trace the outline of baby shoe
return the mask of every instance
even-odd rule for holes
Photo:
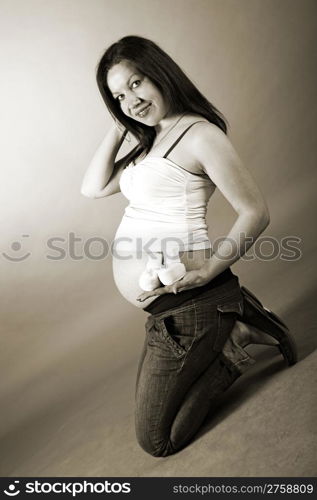
[[[158,276],[161,282],[165,285],[170,285],[181,279],[186,273],[186,269],[184,264],[180,260],[179,253],[179,249],[175,242],[170,242],[166,244],[165,252],[163,252],[164,256],[164,262],[165,266],[158,270]]]
[[[153,254],[153,256],[148,258],[145,270],[141,274],[139,278],[139,287],[145,291],[151,291],[157,288],[161,285],[160,281],[158,277],[158,272],[162,267],[162,254]]]
[[[184,264],[180,262],[175,262],[175,263],[167,265],[167,266],[168,267],[159,269],[157,273],[158,277],[162,284],[166,285],[170,285],[181,279],[186,273],[186,269]]]
[[[159,287],[160,287],[160,281],[158,277],[158,274],[156,270],[152,270],[150,271],[144,270],[146,271],[143,271],[139,278],[139,282],[138,282],[141,289],[145,291],[151,291]]]

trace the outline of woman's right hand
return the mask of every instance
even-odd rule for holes
[[[124,139],[126,135],[127,135],[128,131],[125,127],[120,121],[115,118],[114,119],[114,126],[118,131],[121,139],[124,135]]]
[[[84,176],[81,189],[81,193],[85,196],[95,198],[109,195],[119,191],[119,187],[118,183],[120,171],[115,179],[112,175],[114,168],[116,156],[124,140],[126,129],[121,125],[120,130],[116,122],[113,122],[102,142],[96,151],[92,159]],[[110,178],[112,179],[111,185],[107,188]]]
[[[125,131],[125,127],[124,126],[118,119],[114,118],[114,124],[116,127],[121,133],[121,134]]]

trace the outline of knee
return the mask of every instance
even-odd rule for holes
[[[158,436],[155,438],[148,432],[140,427],[136,429],[136,435],[138,443],[143,450],[147,453],[154,457],[165,457],[175,453],[169,438],[164,438]]]
[[[166,457],[175,453],[171,448],[168,443],[162,443],[161,445],[155,446],[152,445],[147,442],[142,441],[138,440],[138,442],[142,449],[149,454],[154,457]]]

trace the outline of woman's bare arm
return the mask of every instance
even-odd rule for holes
[[[201,168],[216,185],[238,214],[237,218],[229,233],[224,237],[216,252],[210,257],[200,269],[188,271],[182,279],[170,285],[160,287],[150,292],[141,293],[137,299],[143,301],[152,296],[181,291],[204,285],[214,278],[239,259],[251,246],[268,225],[270,220],[267,205],[259,188],[248,171],[243,165],[228,138],[217,126],[204,122],[196,125],[192,129],[191,139],[188,143],[188,153],[192,159],[199,163]]]
[[[214,255],[207,261],[202,270],[208,277],[209,281],[240,258],[251,246],[268,225],[270,220],[267,206],[262,193],[249,172],[242,163],[228,138],[217,126],[207,123],[199,123],[195,128],[192,143],[192,151],[202,168],[216,185],[231,205],[238,215],[236,220],[230,231],[226,236]]]
[[[98,198],[108,196],[120,191],[119,182],[120,177],[125,164],[125,158],[115,162],[115,159],[124,139],[124,133],[119,130],[116,125],[113,125],[96,151],[92,159],[84,176],[81,188],[81,194],[90,198]]]

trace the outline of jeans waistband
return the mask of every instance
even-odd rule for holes
[[[161,313],[172,308],[178,307],[183,305],[190,304],[192,300],[207,297],[217,296],[225,293],[228,288],[226,286],[230,281],[229,290],[235,284],[237,284],[239,288],[238,278],[232,272],[230,268],[228,268],[211,281],[205,285],[181,292],[177,294],[169,293],[160,296],[143,309],[145,311],[153,315]]]

